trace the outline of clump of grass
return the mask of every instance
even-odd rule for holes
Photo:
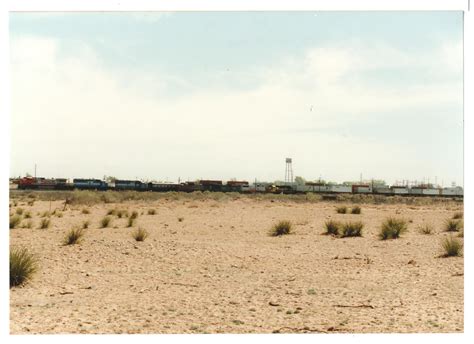
[[[130,216],[131,219],[136,219],[138,216],[139,215],[137,211],[133,211],[131,215]]]
[[[73,228],[67,233],[63,240],[64,245],[70,245],[77,244],[81,241],[83,236],[84,236],[84,232],[82,228]]]
[[[451,257],[460,256],[462,252],[463,245],[461,241],[451,236],[450,237],[444,238],[444,239],[441,244],[441,245],[443,249],[444,253],[443,257]]]
[[[126,217],[128,217],[128,211],[126,210],[117,210],[116,212],[116,216],[119,218]]]
[[[156,214],[156,210],[154,209],[149,209],[147,213],[149,214],[147,215],[155,215]]]
[[[362,230],[364,226],[364,225],[361,221],[357,221],[355,222],[347,222],[342,225],[341,233],[341,237],[358,237],[362,236]]]
[[[9,257],[10,273],[10,288],[16,286],[20,285],[28,281],[37,270],[38,266],[36,257],[29,252],[26,248],[11,248]]]
[[[24,210],[22,209],[24,208],[17,208],[16,210],[16,214],[21,216],[22,215]]]
[[[30,211],[26,211],[24,214],[24,218],[27,219],[32,218],[32,215]]]
[[[452,219],[463,219],[463,212],[457,212],[453,215]]]
[[[347,207],[345,206],[341,206],[336,208],[336,212],[340,214],[346,214],[347,212]]]
[[[22,228],[26,228],[31,229],[33,226],[33,222],[31,220],[27,221],[24,225],[23,223]]]
[[[45,229],[49,228],[50,224],[50,219],[48,218],[42,218],[40,222],[40,224],[39,228],[41,229]]]
[[[105,228],[109,227],[110,223],[111,225],[112,218],[109,216],[105,216],[101,221],[101,228]]]
[[[63,213],[60,211],[55,211],[55,214],[58,218],[62,218],[63,217]]]
[[[148,233],[145,229],[139,228],[132,232],[132,237],[137,241],[143,241],[147,238],[149,234]]]
[[[461,221],[459,220],[447,219],[445,222],[445,230],[448,232],[457,232],[461,229],[462,225]]]
[[[433,226],[430,224],[423,224],[419,226],[418,229],[421,234],[429,235],[433,233]]]
[[[41,217],[50,217],[51,215],[52,214],[48,211],[44,211],[41,215]]]
[[[408,226],[406,220],[403,219],[390,217],[385,220],[382,224],[379,234],[379,238],[383,240],[392,239],[396,239],[400,237],[400,235],[407,231]]]
[[[351,211],[352,214],[361,214],[361,207],[359,206],[354,206]]]
[[[326,230],[325,234],[329,235],[333,235],[335,236],[339,235],[339,231],[341,227],[341,223],[334,220],[327,220],[324,225]]]
[[[32,200],[30,200],[27,202],[28,206],[33,206],[35,201],[33,198]]]
[[[9,228],[11,229],[16,228],[16,226],[20,224],[21,220],[21,217],[18,215],[11,215],[9,219]]]
[[[129,217],[128,220],[127,227],[132,227],[135,221],[135,218]]]
[[[284,220],[279,222],[272,227],[269,234],[271,235],[269,236],[280,236],[290,234],[292,230],[292,225],[290,221],[288,221]]]
[[[83,214],[90,214],[90,210],[86,208],[83,208],[81,212]]]
[[[87,229],[89,227],[90,223],[90,222],[91,221],[87,220],[82,223],[82,227],[83,229]]]
[[[117,213],[117,209],[112,209],[108,210],[108,211],[106,215],[116,215]]]

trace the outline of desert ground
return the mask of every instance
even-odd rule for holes
[[[64,200],[36,200],[28,205],[28,198],[10,195],[10,214],[18,208],[31,212],[32,228],[22,228],[27,219],[10,231],[10,247],[26,247],[37,257],[39,269],[27,283],[10,289],[10,330],[11,334],[95,333],[350,333],[463,332],[464,260],[462,256],[445,258],[440,244],[443,238],[454,234],[443,231],[444,221],[463,209],[462,203],[451,201],[428,204],[360,204],[361,214],[337,214],[335,208],[345,203],[329,201],[295,202],[290,199],[259,199],[241,196],[222,199],[162,198],[155,200],[136,200],[117,203],[65,204]],[[324,223],[329,219],[344,221],[360,220],[364,223],[363,236],[343,238],[324,235]],[[403,217],[408,221],[408,231],[398,239],[382,240],[378,238],[380,224],[389,216]],[[128,218],[114,216],[109,228],[100,228],[101,219],[112,209],[122,209],[139,214],[132,227],[127,227]],[[74,245],[63,245],[63,238],[68,230],[85,222],[91,221],[82,241]],[[294,233],[274,238],[267,233],[278,220],[290,220]],[[48,229],[38,229],[42,213],[55,211]],[[131,234],[138,227],[148,230],[149,236],[142,242],[135,241]],[[424,223],[432,224],[435,232],[427,236],[416,229]],[[156,214],[147,214],[153,208]]]

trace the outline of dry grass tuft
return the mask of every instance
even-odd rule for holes
[[[15,212],[16,212],[16,214],[21,216],[22,215],[24,210],[21,208],[17,208]]]
[[[453,215],[452,219],[463,219],[463,212],[457,212]]]
[[[428,235],[433,234],[434,230],[432,225],[430,224],[423,224],[418,226],[418,231],[422,234]]]
[[[39,228],[42,229],[46,229],[50,227],[50,223],[51,223],[49,218],[42,218],[40,222],[40,224]]]
[[[84,230],[81,228],[73,228],[68,232],[63,240],[63,244],[66,245],[70,245],[77,244],[81,241],[83,236],[84,236]]]
[[[461,256],[463,245],[461,241],[451,236],[444,238],[441,244],[441,245],[443,249],[444,253],[443,257],[450,257]]]
[[[292,230],[292,225],[290,221],[288,221],[284,220],[279,222],[272,227],[269,233],[270,236],[280,236],[290,234]]]
[[[341,229],[342,225],[340,222],[333,220],[329,220],[327,221],[326,221],[324,226],[325,226],[326,231],[324,234],[328,235],[332,235],[336,236],[339,235],[340,227]]]
[[[21,220],[21,216],[17,215],[11,215],[9,219],[9,228],[11,229],[15,228],[20,224]]]
[[[131,215],[130,216],[131,219],[136,219],[138,216],[138,212],[137,211],[133,211]]]
[[[450,232],[457,232],[462,228],[462,224],[461,220],[459,220],[447,219],[445,222],[445,231]]]
[[[358,221],[354,222],[348,222],[343,224],[342,227],[341,233],[341,237],[358,237],[362,236],[362,230],[364,226],[364,225],[361,221]]]
[[[154,209],[149,209],[147,213],[149,214],[147,215],[155,215],[156,214],[156,210]]]
[[[87,229],[89,227],[90,223],[90,222],[91,221],[87,220],[82,223],[82,227],[83,229]]]
[[[11,248],[9,257],[10,273],[10,288],[15,286],[19,286],[28,281],[37,270],[38,269],[37,258],[33,255],[25,248]]]
[[[347,212],[347,207],[345,206],[341,206],[336,208],[336,212],[340,214],[346,214]]]
[[[106,228],[110,226],[112,221],[112,218],[110,216],[106,216],[101,220],[100,224],[101,222],[101,228]]]
[[[355,206],[351,209],[351,213],[354,214],[361,214],[361,207],[359,206]]]
[[[143,241],[149,236],[148,232],[145,229],[139,228],[132,232],[132,237],[137,241]]]
[[[392,239],[396,239],[400,237],[400,235],[407,231],[408,224],[406,220],[397,218],[390,217],[385,220],[382,224],[379,234],[379,238],[382,240]]]
[[[81,212],[83,214],[90,214],[90,210],[86,208],[83,208]]]

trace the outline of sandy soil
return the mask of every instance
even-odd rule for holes
[[[38,229],[39,213],[50,209],[50,202],[38,201],[31,207],[22,202],[17,205],[33,213],[33,229],[17,228],[10,230],[10,246],[26,246],[39,257],[40,269],[28,284],[10,289],[10,329],[12,334],[39,333],[248,333],[297,332],[463,332],[463,257],[441,258],[440,240],[449,234],[442,230],[443,221],[462,208],[461,204],[422,206],[392,205],[362,205],[362,215],[335,214],[335,203],[300,203],[244,199],[230,201],[188,200],[100,204],[89,207],[91,214],[81,214],[82,206],[69,207],[60,218],[53,215],[50,229]],[[338,238],[322,235],[324,222],[329,218],[344,220],[361,220],[366,224],[362,238]],[[408,232],[401,239],[382,241],[377,238],[378,229],[383,219],[391,215],[402,216],[410,220]],[[127,219],[115,217],[111,228],[100,229],[99,222],[110,208],[137,210],[140,214],[134,227],[126,228]],[[86,219],[92,223],[80,245],[65,246],[61,243],[66,231]],[[268,230],[275,222],[286,218],[294,223],[294,234],[281,237],[268,237]],[[138,226],[147,229],[151,235],[143,242],[135,242],[130,233]],[[424,222],[432,223],[435,227],[434,235],[421,235],[415,227]],[[64,207],[62,202],[52,202],[51,210]],[[147,215],[147,209],[156,209],[156,215]]]

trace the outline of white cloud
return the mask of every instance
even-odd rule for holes
[[[428,167],[420,167],[420,162],[409,159],[402,140],[396,147],[386,142],[376,142],[351,135],[351,124],[398,110],[462,104],[462,80],[438,83],[381,87],[349,80],[368,70],[376,72],[385,68],[424,68],[443,77],[447,68],[454,74],[459,68],[458,51],[445,46],[438,51],[428,53],[430,60],[382,45],[370,46],[321,47],[311,50],[302,58],[291,58],[262,71],[262,85],[252,90],[225,90],[206,89],[172,98],[149,96],[163,91],[170,79],[179,77],[167,75],[135,75],[129,72],[111,72],[88,46],[79,47],[74,54],[64,54],[59,41],[32,36],[12,38],[11,48],[12,68],[12,174],[25,173],[36,161],[45,175],[68,176],[100,176],[104,174],[114,174],[120,177],[193,178],[279,178],[284,156],[294,156],[297,173],[315,179],[321,174],[332,179],[343,180],[362,172],[389,179],[398,173],[429,174]],[[320,132],[313,135],[294,134],[296,129],[340,128],[340,134]]]

